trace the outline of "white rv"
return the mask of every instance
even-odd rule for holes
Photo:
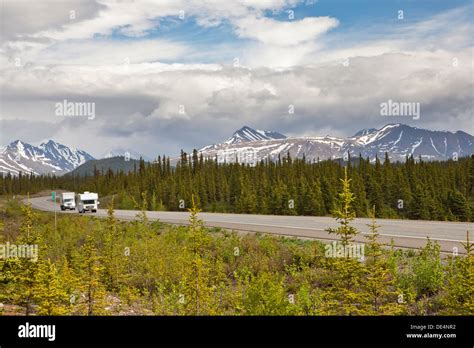
[[[73,192],[66,192],[60,194],[60,207],[62,211],[67,210],[65,209],[74,210],[76,209],[75,198],[75,193]]]
[[[98,200],[98,194],[96,193],[92,193],[87,191],[82,194],[78,193],[76,196],[76,205],[79,212],[80,213],[84,213],[87,211],[96,212],[100,203]]]

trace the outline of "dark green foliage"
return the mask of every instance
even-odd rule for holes
[[[188,227],[166,225],[159,222],[150,222],[143,211],[132,221],[123,222],[115,219],[112,203],[107,218],[99,219],[71,214],[58,215],[58,229],[54,229],[54,214],[32,211],[30,207],[7,203],[8,212],[2,211],[4,228],[0,236],[0,240],[18,243],[38,243],[40,256],[37,261],[21,258],[0,259],[0,297],[8,314],[88,315],[332,315],[473,314],[472,293],[473,286],[472,245],[466,242],[467,255],[460,254],[451,260],[441,260],[438,245],[430,242],[420,251],[387,250],[377,242],[377,224],[373,221],[364,260],[347,257],[325,257],[325,246],[320,242],[275,237],[264,235],[239,234],[206,228],[199,219],[199,211],[194,204]],[[343,199],[353,198],[347,186],[341,192]],[[138,203],[142,208],[148,201],[144,193]]]
[[[447,204],[451,212],[455,218],[461,221],[465,221],[469,220],[470,216],[470,211],[467,200],[463,194],[460,191],[456,190],[454,191],[450,191],[448,195],[448,200]]]
[[[191,205],[191,195],[203,211],[261,214],[312,215],[327,216],[337,207],[337,193],[341,191],[342,185],[339,178],[343,176],[343,168],[339,162],[331,160],[311,163],[285,156],[276,162],[262,161],[253,167],[237,163],[217,164],[213,159],[204,159],[194,151],[190,156],[183,151],[176,167],[171,167],[169,158],[161,157],[149,164],[142,160],[134,162],[134,169],[129,172],[96,170],[93,175],[83,176],[68,175],[61,177],[23,175],[19,177],[6,176],[0,177],[3,193],[7,195],[32,193],[47,189],[63,189],[77,192],[90,191],[98,192],[101,197],[115,195],[115,204],[117,209],[133,209],[136,201],[141,204],[143,191],[149,194],[145,210],[159,210],[184,211]],[[434,162],[417,162],[408,157],[405,163],[391,163],[386,156],[383,162],[377,158],[374,163],[362,158],[347,167],[354,196],[353,208],[357,217],[368,217],[368,207],[376,206],[376,218],[401,218],[435,220],[471,221],[474,208],[474,156],[456,161]]]

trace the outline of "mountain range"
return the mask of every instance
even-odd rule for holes
[[[216,158],[219,162],[240,160],[239,159],[252,161],[266,159],[276,160],[279,155],[284,156],[289,153],[292,158],[305,158],[309,161],[323,160],[358,156],[360,154],[374,162],[376,157],[383,158],[386,151],[392,161],[404,161],[406,157],[413,155],[417,160],[420,156],[423,160],[447,160],[471,155],[474,151],[474,137],[466,132],[460,131],[455,132],[427,130],[402,124],[388,124],[379,129],[372,128],[361,130],[352,136],[347,138],[327,136],[305,137],[287,137],[279,133],[266,131],[256,130],[246,126],[238,130],[228,139],[221,143],[205,146],[199,150],[205,158]]]
[[[474,153],[474,137],[466,132],[433,131],[396,123],[398,124],[388,124],[379,129],[371,128],[361,130],[352,136],[347,138],[327,136],[301,137],[288,137],[278,132],[254,129],[246,125],[233,133],[232,136],[220,143],[206,146],[198,150],[206,158],[217,158],[219,163],[237,161],[254,163],[263,159],[277,160],[279,155],[285,157],[289,151],[291,158],[305,158],[309,161],[354,157],[361,155],[375,162],[376,155],[382,159],[387,151],[391,161],[403,161],[412,154],[416,159],[420,157],[424,160],[445,160],[468,156]],[[124,161],[123,150],[110,151],[97,161],[89,153],[50,140],[37,146],[17,140],[0,150],[0,173],[10,173],[17,176],[20,171],[24,173],[61,175],[73,171],[79,174],[90,173],[93,169],[92,162],[97,168],[129,171],[133,170],[134,160],[140,157],[137,152],[130,151],[131,161]],[[170,159],[172,164],[177,163],[178,157]]]
[[[52,140],[36,146],[18,140],[16,140],[0,150],[0,173],[10,173],[17,176],[20,173],[47,174],[62,175],[74,169],[90,160],[94,159],[91,155],[84,151],[58,143]]]

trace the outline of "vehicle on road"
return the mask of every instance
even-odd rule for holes
[[[60,207],[62,211],[67,210],[65,209],[71,210],[75,210],[76,208],[75,197],[75,193],[73,192],[65,192],[60,194]]]
[[[86,211],[90,211],[94,213],[96,212],[100,203],[98,200],[98,194],[96,193],[86,191],[83,193],[78,193],[76,196],[76,205],[79,212],[80,213],[85,213]]]

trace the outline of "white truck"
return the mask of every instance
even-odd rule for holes
[[[66,210],[66,209],[70,210],[74,210],[76,209],[75,198],[75,193],[73,192],[65,192],[60,194],[60,207],[62,211]]]
[[[79,192],[76,196],[76,205],[79,212],[80,213],[84,213],[87,211],[96,212],[100,203],[98,200],[98,195],[99,194],[86,191],[85,192],[81,194]]]

